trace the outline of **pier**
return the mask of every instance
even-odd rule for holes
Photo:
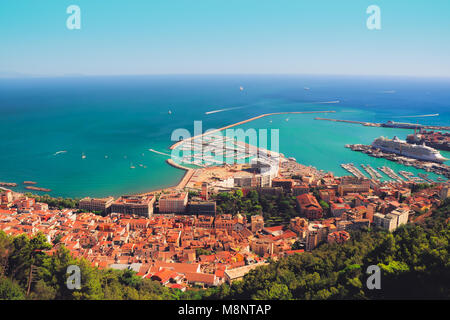
[[[171,155],[166,153],[162,152],[152,149],[148,149],[148,150],[157,154],[164,155],[170,157],[171,157]]]
[[[233,127],[253,121],[254,121],[261,118],[269,116],[287,114],[302,114],[325,113],[335,113],[336,111],[331,110],[329,111],[308,111],[286,112],[279,112],[263,114],[249,119],[245,120],[217,129],[211,131],[206,133],[203,133],[199,135],[185,139],[186,140],[181,140],[173,144],[170,148],[170,150],[172,150],[179,146],[180,144],[200,138],[206,135],[211,135],[215,133],[220,132],[229,128]]]
[[[341,164],[342,169],[343,168],[355,176],[355,177],[360,178],[366,178],[366,176],[357,168],[356,167],[353,163],[350,163],[346,164]]]
[[[322,118],[316,117],[315,120],[319,120],[336,122],[340,122],[353,124],[357,124],[366,126],[377,127],[385,127],[389,128],[406,129],[415,129],[411,127],[409,127],[392,125],[388,125],[384,123],[365,122],[361,121],[345,120],[326,118]],[[450,127],[448,126],[425,125],[417,125],[417,129],[421,129],[440,130],[450,131]]]
[[[416,159],[398,155],[393,153],[384,152],[380,150],[369,145],[356,144],[354,145],[347,145],[344,147],[349,148],[353,151],[361,152],[366,154],[372,157],[378,158],[382,158],[405,165],[406,166],[410,166],[440,175],[445,176],[448,180],[450,177],[450,166],[444,164],[426,161]]]
[[[375,180],[378,180],[383,177],[382,176],[379,172],[374,169],[369,165],[367,165],[361,164],[361,165],[364,169],[371,177],[371,178]]]

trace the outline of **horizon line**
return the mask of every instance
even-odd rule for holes
[[[44,75],[40,74],[31,74],[16,72],[5,72],[4,76],[0,70],[0,80],[5,79],[12,79],[61,78],[108,77],[134,77],[157,76],[317,76],[340,77],[363,77],[386,78],[406,78],[441,79],[446,79],[450,80],[450,75],[422,75],[400,74],[357,74],[327,73],[250,73],[181,73],[139,73],[117,74],[85,74],[81,73],[53,74]]]

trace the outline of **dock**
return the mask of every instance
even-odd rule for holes
[[[356,167],[353,163],[350,163],[346,164],[341,164],[342,169],[343,168],[355,176],[355,177],[360,178],[366,178],[366,176],[357,168]]]

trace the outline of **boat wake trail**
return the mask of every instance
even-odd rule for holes
[[[241,109],[244,107],[231,107],[233,108],[228,108],[216,110],[209,111],[205,112],[206,115],[211,114],[227,111]]]
[[[317,103],[321,104],[336,104],[341,102],[338,100],[334,100],[336,101],[330,101],[320,102]]]
[[[409,118],[424,117],[430,117],[439,116],[439,114],[427,114],[425,115],[418,115],[406,116],[402,116],[392,117],[395,118]]]

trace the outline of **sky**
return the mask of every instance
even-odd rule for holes
[[[52,76],[77,75],[200,74],[330,74],[353,75],[396,75],[426,77],[450,77],[450,0],[319,0],[151,0],[1,0],[0,5],[0,76],[25,75]],[[81,10],[81,30],[68,30],[66,8],[76,4]],[[365,24],[369,16],[365,10],[371,5],[377,5],[381,11],[381,30],[369,30]]]

